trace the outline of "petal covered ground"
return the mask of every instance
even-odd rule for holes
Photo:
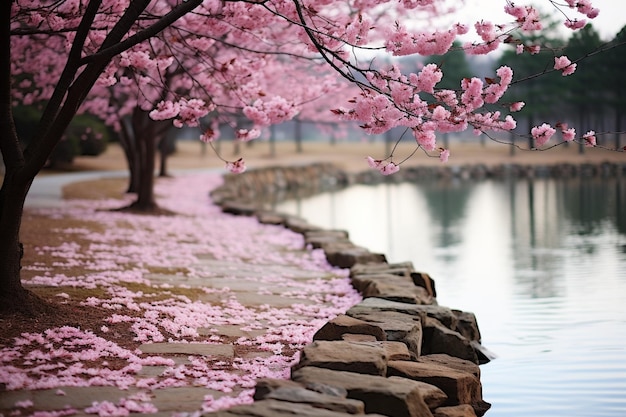
[[[120,416],[137,413],[193,415],[251,401],[256,379],[261,377],[288,378],[291,365],[297,361],[300,349],[311,341],[314,333],[327,321],[361,300],[350,284],[347,271],[329,266],[322,251],[305,248],[302,236],[279,226],[260,224],[256,219],[225,214],[210,202],[209,191],[221,183],[219,174],[195,174],[159,179],[156,188],[159,206],[174,213],[170,215],[142,215],[113,210],[129,203],[118,199],[70,200],[62,207],[39,209],[29,215],[50,221],[52,237],[43,244],[36,239],[26,247],[36,251],[23,268],[24,285],[77,315],[63,325],[58,324],[5,331],[0,348],[0,411],[9,416],[55,416],[81,414]]]

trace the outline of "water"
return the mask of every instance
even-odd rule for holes
[[[344,190],[280,204],[275,210],[299,215],[321,227],[349,230],[351,242],[386,255],[389,262],[412,261],[416,269],[430,274],[436,281],[439,304],[474,312],[478,319],[483,344],[498,355],[497,359],[482,367],[483,397],[493,405],[486,416],[581,417],[626,416],[626,308],[623,303],[626,296],[626,180],[555,180],[484,181],[475,183],[421,184],[386,184],[374,186],[354,186]]]

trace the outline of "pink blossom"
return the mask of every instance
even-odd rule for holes
[[[413,132],[415,138],[418,144],[426,150],[431,151],[435,149],[436,145],[436,136],[434,131],[428,130],[414,129]]]
[[[380,160],[376,160],[370,156],[367,156],[366,159],[367,163],[370,168],[378,169],[380,166],[382,161]]]
[[[462,87],[464,91],[461,96],[461,101],[466,107],[468,112],[473,111],[483,106],[484,102],[482,95],[483,82],[478,78],[474,77],[469,80],[462,83]]]
[[[563,76],[569,75],[575,72],[577,64],[573,63],[565,56],[555,57],[555,61],[554,68],[556,70],[561,70]]]
[[[18,401],[15,403],[15,407],[18,408],[25,408],[32,407],[34,404],[32,400],[21,400],[23,401]]]
[[[395,173],[399,171],[400,167],[394,163],[390,162],[385,165],[381,167],[380,167],[379,171],[384,175],[390,175]]]
[[[573,30],[577,30],[582,28],[587,25],[585,24],[587,23],[585,19],[577,20],[579,19],[566,19],[564,23],[566,27]]]
[[[246,169],[247,168],[243,159],[239,158],[238,160],[231,162],[227,162],[226,165],[226,169],[235,174],[243,173]]]
[[[239,129],[236,133],[236,139],[246,142],[257,138],[261,135],[261,131],[258,129]]]
[[[250,106],[246,106],[243,110],[244,114],[258,126],[267,126],[284,122],[293,118],[297,113],[296,107],[285,98],[279,96],[275,96],[265,100],[258,99]]]
[[[521,44],[516,45],[516,54],[519,55],[523,53],[525,48],[524,49],[524,45],[520,43]]]
[[[439,158],[441,162],[445,162],[444,163],[448,161],[450,155],[450,151],[448,149],[440,148]]]
[[[583,137],[584,142],[586,147],[592,147],[596,146],[596,135],[595,131],[591,130],[584,134]]]
[[[540,147],[547,143],[554,134],[556,130],[546,123],[545,123],[540,126],[536,126],[531,129],[531,134],[536,142],[536,146]]]
[[[575,139],[576,133],[574,128],[564,128],[566,129],[562,130],[562,134],[563,140],[567,142],[571,141]]]
[[[506,66],[501,66],[495,73],[501,78],[499,83],[491,81],[487,87],[484,92],[485,98],[484,97],[485,102],[490,103],[496,103],[504,94],[508,88],[512,80],[513,72],[510,67]]]
[[[509,108],[511,109],[509,110],[513,112],[517,112],[519,111],[524,107],[525,103],[526,102],[521,101],[517,101],[519,102],[512,103]]]
[[[417,85],[419,89],[423,91],[431,94],[434,92],[434,88],[437,83],[441,81],[443,74],[442,72],[436,64],[428,64],[421,70],[417,78]]]

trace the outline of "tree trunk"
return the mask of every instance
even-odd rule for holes
[[[129,181],[129,192],[135,193],[137,198],[129,208],[136,211],[150,212],[158,209],[154,195],[154,183],[156,160],[157,144],[164,139],[171,126],[171,121],[155,121],[150,118],[148,113],[136,107],[131,118],[125,121],[122,137],[124,142],[123,147],[129,167],[130,176]]]
[[[32,181],[24,181],[19,179],[18,170],[10,165],[6,167],[4,180],[0,192],[0,247],[0,312],[12,312],[33,313],[31,303],[27,301],[33,296],[22,287],[20,276],[21,262],[23,255],[23,247],[19,239],[19,234],[23,213],[24,202]]]
[[[136,193],[138,188],[139,175],[137,171],[138,165],[137,145],[131,120],[128,118],[124,118],[121,122],[122,129],[120,133],[120,144],[124,152],[129,172],[129,179],[127,193]]]
[[[154,178],[156,150],[156,138],[147,132],[144,132],[148,134],[143,134],[138,142],[139,154],[139,167],[138,169],[139,177],[137,193],[137,200],[132,204],[132,208],[141,211],[151,211],[156,209],[157,205],[154,196]]]

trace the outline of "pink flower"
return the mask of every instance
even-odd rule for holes
[[[23,401],[18,401],[15,403],[15,407],[18,408],[27,408],[33,406],[34,404],[32,400],[21,400]]]
[[[434,93],[434,87],[437,83],[441,81],[443,74],[436,64],[428,64],[422,69],[417,78],[417,85],[420,90],[431,94]]]
[[[365,158],[370,168],[378,169],[380,166],[382,161],[380,160],[376,160],[373,158],[369,156]]]
[[[450,151],[448,149],[440,148],[440,152],[439,157],[440,161],[444,163],[448,161],[450,155]]]
[[[219,131],[208,127],[200,137],[200,140],[205,143],[209,143],[214,141],[218,138],[219,134]]]
[[[577,64],[573,63],[565,56],[555,57],[555,61],[554,68],[556,70],[561,70],[563,76],[571,75],[575,72]]]
[[[583,135],[583,139],[585,142],[585,146],[589,147],[593,147],[596,146],[596,140],[595,131],[591,130],[592,131],[589,131]]]
[[[547,143],[552,136],[553,136],[556,131],[549,124],[545,123],[540,126],[533,127],[531,130],[531,133],[538,147],[540,147]]]
[[[435,149],[436,143],[436,136],[434,131],[430,130],[420,130],[414,129],[413,134],[416,139],[417,143],[427,151],[431,151]]]
[[[242,158],[240,158],[236,161],[232,162],[227,162],[226,165],[226,169],[227,169],[232,173],[237,174],[242,173],[246,170],[246,166],[245,163]]]
[[[519,111],[524,107],[525,103],[526,102],[520,101],[518,102],[512,103],[510,106],[510,111],[515,112]]]
[[[577,30],[583,28],[586,24],[586,20],[584,19],[579,20],[577,19],[567,19],[564,23],[566,27],[573,30]]]
[[[255,139],[259,137],[261,133],[259,129],[239,129],[236,133],[236,138],[239,140],[247,142],[248,141]]]
[[[572,141],[575,138],[576,134],[575,129],[573,128],[568,128],[570,129],[566,129],[562,130],[562,136],[564,141],[568,142]]]
[[[395,173],[399,171],[400,167],[394,163],[393,162],[389,162],[389,163],[381,167],[379,170],[383,175],[390,175]]]

